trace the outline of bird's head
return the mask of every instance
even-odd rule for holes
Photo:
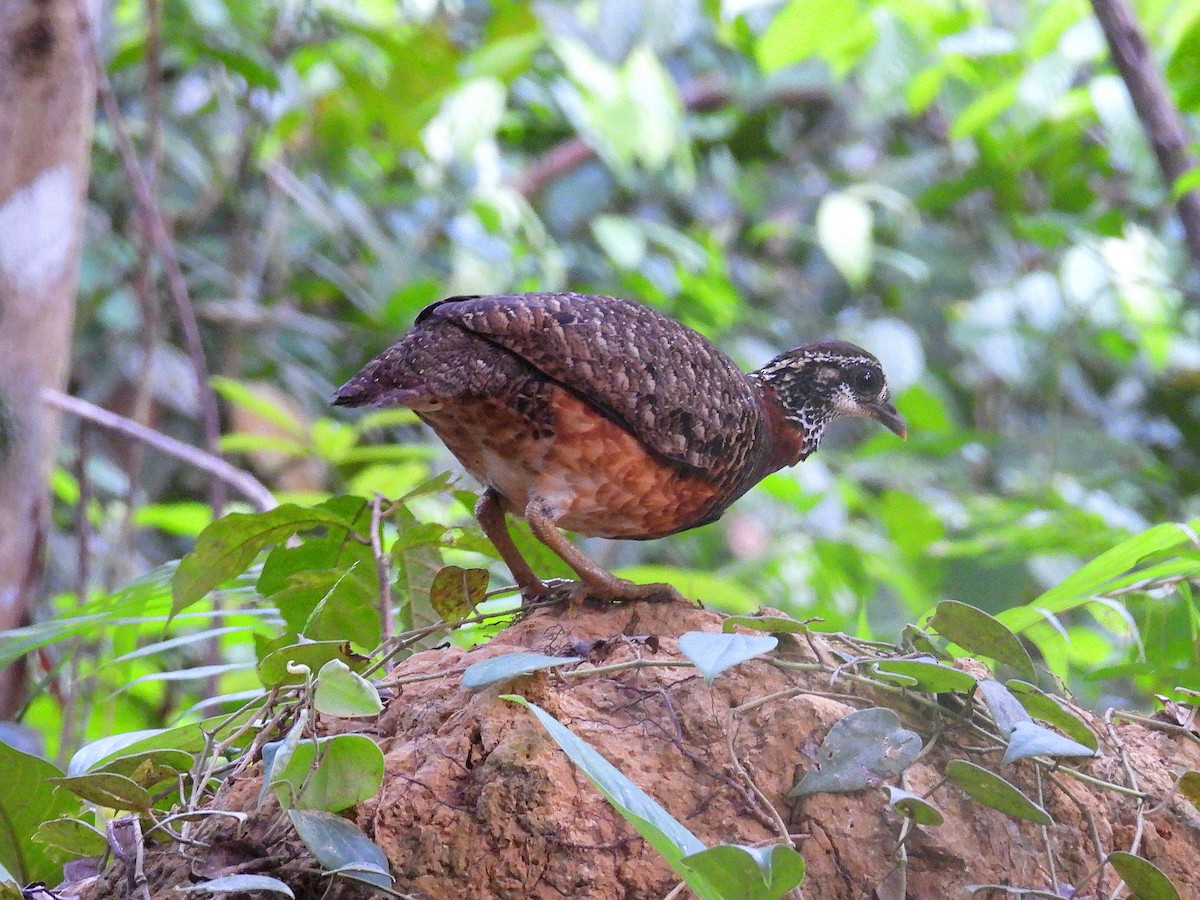
[[[761,386],[772,391],[786,423],[803,434],[803,447],[798,458],[804,458],[816,449],[828,424],[838,416],[872,418],[902,438],[907,434],[905,422],[889,398],[889,389],[880,363],[872,354],[855,345],[840,341],[822,341],[786,351],[751,375]]]

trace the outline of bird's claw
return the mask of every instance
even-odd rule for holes
[[[564,601],[570,605],[581,605],[589,601],[605,603],[642,601],[647,602],[686,602],[686,598],[672,585],[664,583],[640,584],[616,578],[613,584],[595,584],[580,580],[558,579],[546,579],[539,588],[526,596],[526,602],[539,601]]]

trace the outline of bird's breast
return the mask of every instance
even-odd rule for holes
[[[420,414],[473,477],[503,494],[513,512],[520,516],[532,498],[544,501],[555,513],[559,526],[584,535],[636,539],[657,537],[701,524],[717,503],[720,485],[652,453],[630,432],[569,391],[550,381],[537,390],[537,408],[492,396],[465,397]]]

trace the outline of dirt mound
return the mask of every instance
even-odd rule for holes
[[[1002,884],[1099,897],[1119,885],[1112,868],[1099,871],[1107,853],[1133,847],[1169,875],[1183,896],[1200,896],[1200,878],[1193,861],[1200,842],[1200,811],[1171,791],[1178,773],[1200,764],[1200,744],[1185,737],[1137,725],[1088,720],[1101,739],[1101,756],[1075,766],[1089,776],[1149,794],[1141,807],[1131,795],[1077,780],[1026,761],[999,769],[1001,750],[923,698],[873,688],[846,675],[831,680],[831,668],[862,648],[814,637],[784,638],[774,658],[809,664],[809,670],[783,669],[760,657],[726,671],[709,687],[692,667],[652,665],[681,660],[676,639],[685,631],[721,631],[722,616],[680,604],[636,604],[619,607],[539,610],[476,650],[440,649],[419,653],[397,666],[382,689],[388,705],[376,722],[325,722],[328,731],[362,730],[380,742],[387,769],[380,795],[356,808],[352,818],[385,850],[400,893],[427,898],[662,898],[674,889],[679,879],[570,762],[528,710],[499,698],[502,693],[521,693],[581,736],[708,844],[778,842],[782,823],[808,864],[802,895],[815,898],[963,896],[968,884]],[[929,797],[946,818],[940,827],[912,827],[898,852],[902,821],[879,788],[788,800],[790,789],[819,762],[817,749],[834,723],[855,709],[887,704],[930,748],[902,775],[905,789],[922,795],[943,781],[948,761],[963,758],[1000,773],[1049,811],[1056,824],[1044,830],[979,804],[947,783]],[[173,888],[221,870],[273,874],[292,885],[298,896],[323,897],[326,885],[271,801],[254,814],[262,778],[253,774],[221,789],[216,805],[253,813],[247,824],[216,820],[196,832],[209,850],[149,852],[145,868],[154,898],[178,897]],[[459,676],[469,664],[518,649],[585,657],[593,675],[541,672],[475,692],[462,688]],[[108,873],[91,897],[120,895],[119,871]],[[367,896],[365,889],[340,883],[327,896]],[[636,659],[648,664],[603,670]]]

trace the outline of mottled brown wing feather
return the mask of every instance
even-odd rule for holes
[[[509,351],[549,377],[578,393],[595,407],[621,423],[658,454],[723,480],[733,479],[753,469],[765,439],[763,418],[752,385],[742,371],[708,339],[682,324],[643,305],[617,298],[569,293],[534,293],[530,294],[449,298],[422,311],[417,325],[434,320],[448,321]]]

